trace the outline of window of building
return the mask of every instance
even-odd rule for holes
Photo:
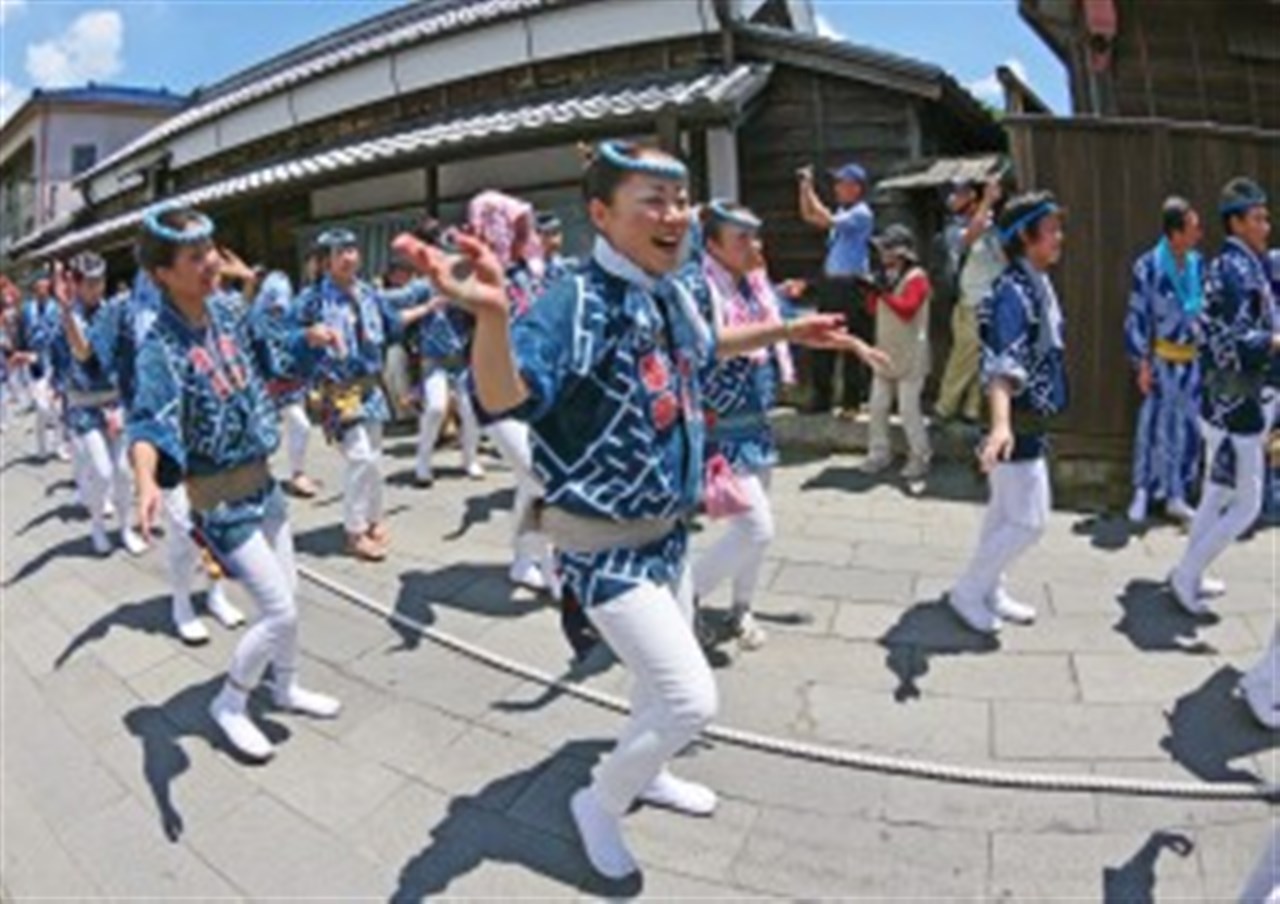
[[[71,171],[73,176],[84,172],[93,167],[97,161],[97,146],[91,144],[73,145],[71,152]]]

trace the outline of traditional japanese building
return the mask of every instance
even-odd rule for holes
[[[817,35],[809,0],[422,0],[336,32],[241,72],[200,92],[188,107],[97,162],[76,180],[86,202],[74,220],[25,238],[16,249],[31,259],[60,256],[87,246],[103,250],[117,269],[129,267],[127,250],[144,207],[165,198],[199,205],[217,216],[223,236],[250,259],[295,271],[301,249],[315,232],[336,221],[355,227],[371,270],[382,266],[391,234],[426,210],[447,219],[457,217],[470,195],[485,187],[507,188],[564,217],[571,246],[587,241],[579,200],[580,143],[616,134],[649,138],[681,152],[690,161],[697,194],[740,197],[770,220],[768,239],[778,272],[799,276],[817,271],[823,238],[798,222],[794,170],[805,163],[823,167],[856,158],[877,178],[912,160],[1001,149],[1004,135],[987,111],[938,67]]]

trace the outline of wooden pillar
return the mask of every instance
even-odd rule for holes
[[[664,151],[671,154],[680,155],[679,132],[679,121],[675,112],[671,110],[664,110],[658,113],[655,123],[659,147]]]

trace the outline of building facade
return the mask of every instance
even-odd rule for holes
[[[67,222],[84,201],[74,180],[138,136],[178,111],[185,103],[184,97],[164,91],[90,84],[81,88],[34,91],[22,106],[0,127],[0,257],[14,244],[60,222]]]

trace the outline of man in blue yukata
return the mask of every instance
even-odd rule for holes
[[[1227,241],[1208,269],[1203,325],[1205,334],[1200,353],[1204,382],[1201,409],[1206,465],[1201,498],[1184,554],[1170,576],[1170,589],[1177,603],[1193,615],[1208,612],[1208,599],[1224,592],[1225,584],[1207,575],[1208,566],[1254,523],[1261,510],[1265,443],[1270,427],[1267,387],[1280,341],[1266,257],[1270,225],[1266,194],[1252,179],[1235,178],[1224,187],[1219,205]],[[1280,728],[1280,690],[1276,687],[1280,666],[1280,638],[1273,636],[1269,650],[1241,680],[1240,688],[1255,718],[1266,727]]]
[[[1196,248],[1203,234],[1199,215],[1184,198],[1170,197],[1162,206],[1162,237],[1156,245],[1138,258],[1133,268],[1133,285],[1125,327],[1126,351],[1135,368],[1138,387],[1143,396],[1136,429],[1133,468],[1134,495],[1127,516],[1138,524],[1146,520],[1150,502],[1164,501],[1167,515],[1187,522],[1195,515],[1187,500],[1196,475],[1200,446],[1198,421],[1200,370],[1197,360],[1200,328],[1198,323],[1204,302],[1202,264]]]

